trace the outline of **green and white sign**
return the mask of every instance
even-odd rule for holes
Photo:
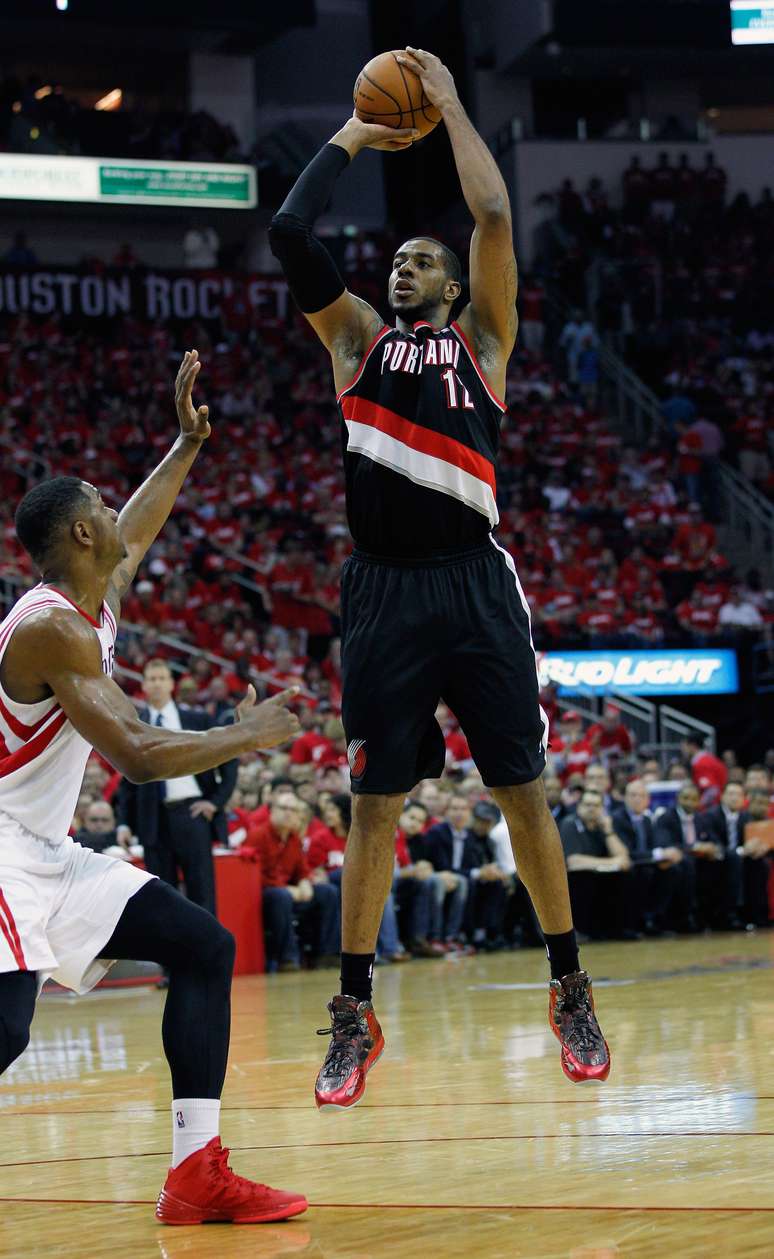
[[[126,159],[105,159],[0,153],[0,199],[63,201],[111,204],[142,204],[231,209],[250,209],[257,204],[256,173],[253,167],[244,165],[188,162],[145,162]]]
[[[774,43],[774,3],[762,3],[758,0],[731,0],[731,42],[737,45],[768,44]]]

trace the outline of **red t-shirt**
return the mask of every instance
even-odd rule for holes
[[[719,798],[728,780],[728,771],[723,761],[706,751],[699,751],[693,758],[691,764],[692,777],[696,786],[703,792],[712,789]]]
[[[336,835],[328,828],[323,826],[318,828],[309,845],[306,857],[310,869],[316,869],[322,866],[326,871],[342,867],[344,853],[346,845],[346,839]]]
[[[251,827],[241,849],[258,853],[260,863],[263,885],[269,887],[281,887],[296,883],[309,876],[309,867],[303,849],[301,837],[297,834],[292,834],[283,842],[270,821]]]
[[[623,724],[619,724],[612,730],[608,730],[600,723],[595,723],[586,730],[586,738],[592,746],[601,751],[605,750],[618,749],[621,754],[628,754],[632,749],[633,744],[630,733]]]

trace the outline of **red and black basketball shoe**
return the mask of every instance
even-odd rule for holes
[[[158,1221],[170,1225],[188,1225],[218,1222],[241,1224],[281,1221],[304,1212],[309,1204],[302,1194],[284,1192],[236,1175],[228,1165],[229,1150],[222,1146],[219,1138],[215,1137],[204,1147],[170,1170],[157,1202],[155,1215]]]
[[[610,1071],[610,1052],[595,1015],[591,981],[586,971],[579,971],[550,982],[549,1007],[549,1020],[551,1028],[561,1043],[561,1066],[566,1076],[573,1082],[605,1081]]]
[[[347,995],[335,995],[328,1007],[331,1017],[331,1027],[317,1030],[319,1035],[330,1035],[332,1040],[315,1084],[315,1098],[318,1109],[353,1107],[361,1098],[365,1090],[367,1073],[383,1053],[385,1041],[370,1001],[359,1001]]]

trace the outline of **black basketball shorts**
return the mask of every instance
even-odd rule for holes
[[[491,540],[471,550],[415,563],[387,560],[356,551],[344,564],[341,583],[343,710],[353,793],[369,794],[409,793],[420,779],[440,777],[445,763],[445,743],[434,712],[442,699],[460,722],[485,785],[493,787],[523,784],[534,780],[544,771],[549,723],[540,707],[537,676],[528,609],[511,556]]]

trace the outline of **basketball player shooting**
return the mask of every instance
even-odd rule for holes
[[[531,896],[544,934],[550,963],[549,1022],[561,1045],[561,1066],[571,1081],[606,1080],[611,1057],[595,1017],[590,979],[580,967],[561,843],[542,788],[549,723],[541,710],[528,607],[512,559],[492,536],[498,522],[495,473],[508,360],[515,342],[517,279],[508,193],[495,162],[460,104],[452,75],[435,55],[408,47],[396,60],[416,76],[447,128],[465,201],[474,220],[469,262],[470,300],[455,323],[448,320],[461,291],[461,266],[455,254],[430,236],[408,239],[395,254],[387,291],[396,324],[387,327],[372,306],[347,291],[334,263],[312,230],[340,174],[365,146],[397,151],[414,142],[417,132],[367,123],[354,115],[309,164],[272,221],[269,236],[297,303],[331,355],[342,428],[348,519],[356,548],[341,573],[343,717],[348,744],[354,807],[343,870],[341,991],[330,1003],[332,1041],[315,1086],[318,1107],[348,1107],[362,1098],[368,1072],[385,1046],[372,1003],[372,973],[377,933],[393,874],[394,834],[407,793],[422,779],[441,776],[445,761],[444,739],[433,714],[441,697],[458,717],[485,783],[507,820],[518,871]]]
[[[169,452],[119,514],[104,503],[97,488],[75,477],[56,477],[31,489],[15,513],[17,534],[41,574],[42,582],[20,599],[0,626],[0,1074],[26,1049],[37,995],[47,976],[81,994],[93,987],[116,959],[143,959],[167,967],[170,979],[161,1031],[172,1078],[173,1162],[157,1203],[156,1217],[166,1224],[196,1224],[208,1221],[258,1222],[285,1219],[307,1209],[304,1196],[274,1190],[234,1175],[219,1139],[219,1110],[228,1054],[234,939],[214,917],[163,882],[129,864],[80,847],[67,834],[92,746],[131,781],[144,782],[200,773],[241,754],[284,743],[299,727],[286,705],[290,690],[256,706],[253,688],[239,708],[237,723],[203,732],[169,732],[140,722],[133,704],[111,677],[120,603],[144,555],[166,521],[184,481],[210,431],[207,406],[193,408],[192,389],[201,365],[196,350],[186,353],[175,384],[180,434]]]

